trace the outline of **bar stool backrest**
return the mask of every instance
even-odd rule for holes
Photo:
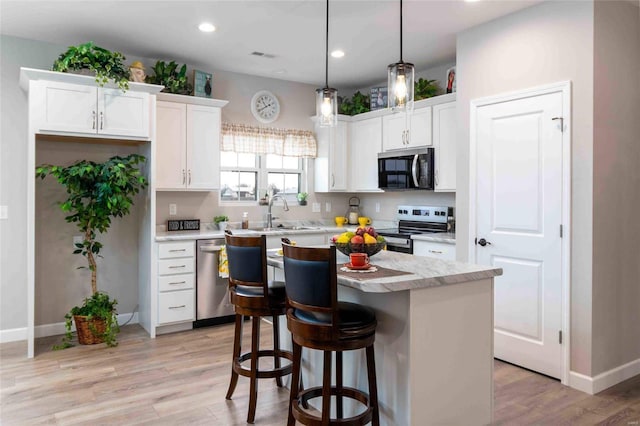
[[[257,287],[261,287],[263,296],[268,296],[268,283],[266,253],[266,236],[234,236],[227,233],[225,235],[227,256],[229,271],[229,284],[230,288],[238,286]]]
[[[337,286],[336,247],[322,248],[300,247],[282,243],[284,259],[285,283],[288,305],[297,311],[295,317],[309,323],[316,328],[315,335],[319,340],[330,340],[339,337],[339,332]]]

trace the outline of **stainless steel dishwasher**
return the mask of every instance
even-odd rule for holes
[[[196,320],[193,324],[194,328],[212,325],[233,322],[235,317],[233,305],[230,302],[228,288],[228,278],[222,278],[219,274],[219,259],[220,251],[225,243],[225,239],[213,239],[209,240],[196,240],[197,249],[196,260],[197,273],[196,276]]]

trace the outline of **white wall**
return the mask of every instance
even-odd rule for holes
[[[595,88],[594,131],[593,260],[593,376],[640,358],[640,269],[638,213],[640,209],[640,144],[637,139],[640,134],[640,13],[639,6],[625,1],[597,1],[595,5],[595,59],[594,70]]]
[[[457,95],[459,126],[456,205],[457,209],[457,247],[458,259],[467,260],[469,246],[474,238],[461,224],[469,221],[469,102],[473,99],[566,80],[572,81],[572,133],[572,203],[571,328],[571,370],[588,375],[592,374],[592,301],[593,217],[592,213],[593,199],[593,45],[593,2],[555,1],[540,4],[458,34],[457,43]]]

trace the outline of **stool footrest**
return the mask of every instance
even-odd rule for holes
[[[354,388],[348,387],[343,387],[339,389],[335,387],[331,387],[330,394],[337,397],[340,396],[356,400],[363,404],[366,408],[365,411],[355,416],[339,419],[331,419],[331,424],[337,424],[347,426],[353,426],[365,424],[372,420],[373,410],[370,404],[369,396],[364,392]],[[323,393],[323,387],[317,386],[300,391],[297,399],[292,401],[292,411],[295,419],[306,425],[322,425],[322,417],[311,414],[309,411],[303,410],[301,406],[307,406],[309,399],[322,397]]]
[[[275,378],[284,376],[290,374],[292,371],[292,364],[289,365],[269,370],[258,370],[256,374],[257,379],[268,378]],[[252,377],[251,369],[242,365],[241,363],[251,359],[251,352],[247,352],[238,357],[233,363],[233,370],[240,375],[246,377]],[[258,350],[258,358],[263,357],[268,357],[272,359],[275,356],[286,359],[293,362],[293,355],[290,351],[278,350]]]

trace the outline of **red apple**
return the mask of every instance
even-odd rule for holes
[[[359,235],[355,235],[355,236],[351,238],[350,242],[352,243],[350,244],[362,244],[364,243],[364,239],[363,237]]]
[[[376,231],[373,227],[367,227],[366,229],[366,233],[370,235],[375,238],[378,235]]]
[[[356,235],[362,236],[366,232],[365,228],[361,227],[358,227],[356,230]]]

